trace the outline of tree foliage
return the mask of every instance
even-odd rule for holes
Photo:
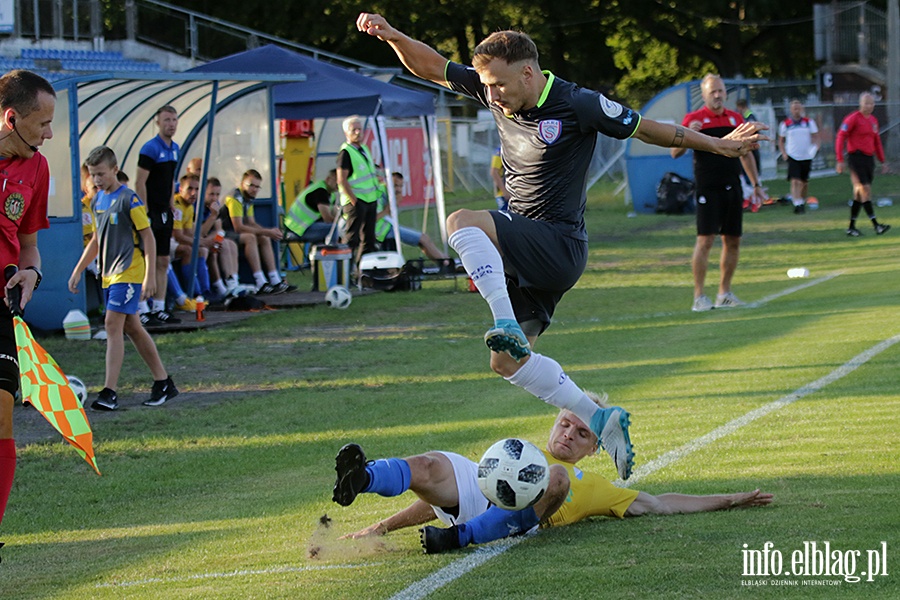
[[[377,0],[368,5],[330,0],[306,0],[302,2],[260,2],[256,0],[184,0],[180,5],[228,21],[378,65],[399,66],[391,48],[355,31],[355,21],[360,9],[383,14],[400,30],[434,47],[453,60],[468,63],[474,46],[492,31],[511,28],[529,32],[540,49],[542,67],[585,86],[616,94],[637,106],[670,85],[702,76],[705,72],[716,71],[727,77],[803,79],[814,75],[812,3],[775,0],[526,0]]]

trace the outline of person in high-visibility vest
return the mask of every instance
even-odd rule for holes
[[[342,122],[346,141],[341,147],[337,160],[337,182],[340,192],[342,210],[346,220],[345,242],[354,253],[357,265],[362,255],[376,250],[375,227],[377,219],[377,202],[381,193],[371,152],[362,141],[364,132],[362,119],[358,116],[350,116]]]
[[[450,257],[439,249],[427,234],[401,225],[399,229],[401,242],[408,245],[419,247],[427,257],[449,272],[454,267],[454,263]],[[379,207],[378,220],[376,224],[376,238],[383,248],[396,249],[396,241],[390,217],[390,206],[385,192],[379,201]],[[392,183],[395,195],[398,200],[402,197],[404,177],[401,172],[392,172]]]
[[[296,240],[316,244],[324,243],[332,227],[333,220],[340,214],[334,206],[334,195],[338,191],[336,169],[332,169],[325,178],[312,184],[301,192],[293,202],[285,217],[284,224],[289,233],[297,236]],[[295,240],[286,238],[288,242]]]

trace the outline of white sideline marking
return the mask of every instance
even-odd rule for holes
[[[352,565],[329,565],[294,567],[289,566],[254,570],[237,570],[229,572],[209,573],[203,573],[186,576],[162,578],[149,578],[141,580],[96,584],[96,588],[108,588],[129,587],[149,584],[179,582],[197,580],[226,578],[253,575],[262,575],[278,573],[284,573],[341,569],[354,569],[365,567],[374,566],[382,563],[364,563]]]
[[[747,303],[745,308],[755,308],[763,305],[771,301],[801,290],[811,287],[818,284],[835,278],[844,272],[836,272],[829,275],[808,281],[801,284],[770,295],[754,302]]]
[[[877,355],[900,341],[900,333],[877,344],[853,358],[827,375],[779,399],[745,414],[703,436],[696,439],[675,450],[669,452],[636,469],[627,482],[615,481],[616,485],[626,487],[638,481],[760,418],[823,388],[854,371]],[[523,537],[510,538],[485,546],[480,547],[470,554],[453,562],[393,596],[391,600],[418,600],[461,577],[473,569],[504,552],[524,539]],[[805,288],[818,282],[804,284]]]

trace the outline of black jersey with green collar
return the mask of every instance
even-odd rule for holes
[[[537,106],[507,117],[500,108],[489,103],[485,88],[474,68],[449,61],[444,73],[451,89],[475,98],[491,110],[498,128],[507,189],[510,195],[509,210],[529,218],[552,222],[564,226],[572,237],[586,239],[583,216],[586,202],[586,179],[598,132],[617,139],[626,139],[635,133],[641,119],[638,113],[611,100],[599,93],[560,79],[545,70],[548,80]]]

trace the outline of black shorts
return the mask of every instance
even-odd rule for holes
[[[549,325],[557,304],[564,294],[578,281],[586,266],[588,250],[587,241],[568,236],[565,228],[548,222],[530,219],[517,214],[491,210],[491,214],[496,228],[504,265],[509,295],[518,321],[527,335],[540,335]]]
[[[14,396],[19,387],[19,368],[16,342],[12,315],[4,302],[0,300],[0,389],[5,390]]]
[[[805,182],[809,182],[809,172],[810,174],[812,160],[796,160],[788,156],[788,173],[787,177],[788,181],[796,179]]]
[[[874,156],[863,154],[862,152],[856,151],[849,154],[847,158],[849,168],[857,177],[860,184],[866,185],[871,184],[874,178],[874,169],[875,161]]]
[[[742,207],[743,201],[741,184],[737,182],[727,188],[721,187],[698,190],[696,194],[697,230],[697,235],[724,235],[740,237],[742,233]]]
[[[174,218],[171,208],[164,211],[148,210],[148,215],[152,231],[155,239],[157,252],[157,257],[163,256],[166,257],[169,255],[174,223]]]

